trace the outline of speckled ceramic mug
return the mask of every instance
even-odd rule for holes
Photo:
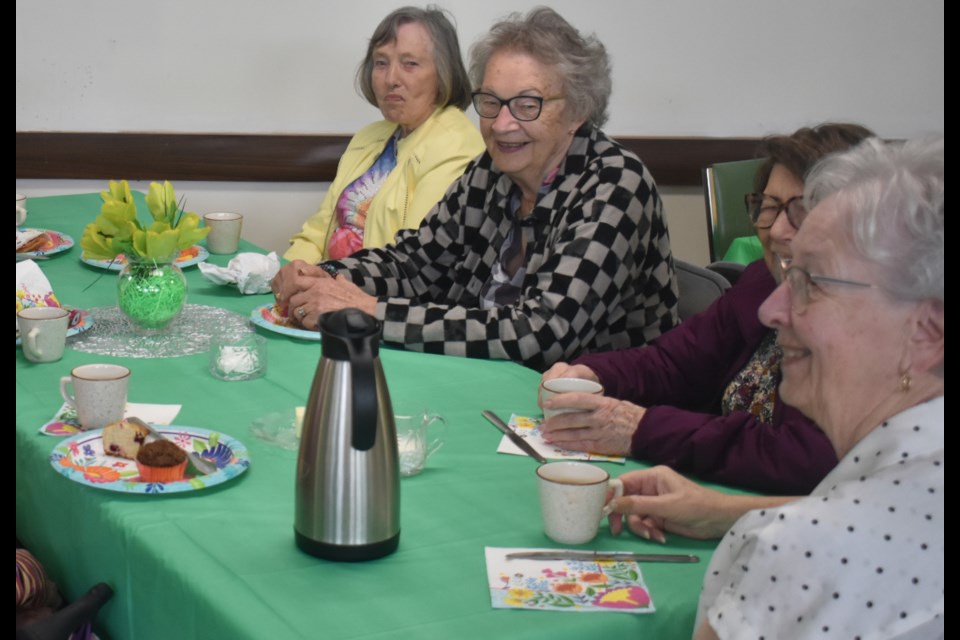
[[[618,479],[611,479],[609,473],[600,467],[577,461],[558,461],[540,465],[537,470],[541,507],[545,533],[550,539],[562,544],[585,544],[596,536],[600,521],[612,511],[612,500],[623,496],[623,483]],[[611,500],[607,499],[608,489],[613,489]]]
[[[62,377],[60,381],[61,394],[66,403],[77,411],[79,421],[82,427],[87,430],[102,428],[108,424],[122,419],[126,405],[130,374],[130,370],[124,366],[112,364],[88,364],[74,368],[69,376]],[[74,394],[70,395],[67,387],[72,385]]]
[[[541,401],[559,394],[568,393],[584,393],[598,395],[603,395],[604,389],[602,385],[592,380],[577,378],[554,378],[540,383],[539,392]],[[564,413],[577,412],[583,410],[568,408],[560,408],[543,411],[545,419]]]
[[[19,227],[24,224],[27,216],[26,203],[26,196],[20,194],[16,194],[16,226]]]
[[[69,311],[59,307],[29,307],[17,312],[17,321],[20,332],[23,353],[27,360],[38,363],[58,361],[62,358],[65,346],[65,342],[69,321]]]

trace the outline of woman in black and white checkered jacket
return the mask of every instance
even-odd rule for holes
[[[401,231],[391,246],[360,251],[349,258],[316,266],[297,261],[283,268],[273,284],[279,302],[290,310],[291,319],[305,327],[315,327],[321,313],[357,306],[382,321],[384,342],[415,350],[471,357],[510,359],[540,370],[581,353],[643,345],[677,323],[677,290],[665,220],[654,180],[639,159],[600,132],[610,92],[609,62],[603,45],[593,37],[584,38],[553,10],[542,8],[499,22],[472,50],[471,76],[479,89],[472,95],[488,150],[471,163],[417,230]]]

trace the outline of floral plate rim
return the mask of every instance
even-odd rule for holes
[[[175,264],[182,269],[198,264],[207,260],[210,255],[208,249],[196,243],[188,249],[197,249],[197,255],[186,260],[176,259]],[[86,264],[94,267],[114,271],[121,271],[126,263],[112,260],[100,260],[89,258],[82,254],[80,260]]]
[[[39,231],[47,234],[54,243],[53,247],[49,249],[23,252],[18,252],[19,256],[40,257],[58,254],[67,251],[75,245],[74,239],[68,234],[50,229],[31,227],[17,227],[22,232]]]
[[[127,459],[105,455],[102,448],[103,429],[85,431],[60,441],[53,449],[49,458],[51,465],[58,473],[75,482],[99,489],[123,493],[146,494],[165,494],[195,491],[223,483],[243,473],[250,465],[250,457],[246,446],[237,439],[220,432],[201,428],[176,425],[154,425],[158,431],[186,450],[197,450],[197,442],[202,442],[200,451],[213,440],[217,456],[203,457],[217,463],[218,470],[208,475],[186,478],[180,481],[164,483],[150,483],[140,481],[135,462]],[[229,460],[225,460],[221,446],[230,454]]]
[[[250,319],[256,325],[270,331],[289,336],[311,341],[320,341],[321,337],[319,331],[313,331],[280,325],[269,319],[267,316],[274,316],[272,310],[276,303],[268,303],[254,308],[251,312]]]

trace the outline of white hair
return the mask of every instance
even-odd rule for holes
[[[880,276],[877,283],[897,299],[911,301],[932,299],[944,302],[944,140],[942,136],[887,143],[872,137],[849,151],[827,157],[812,170],[805,183],[805,198],[808,211],[828,197],[834,198],[855,249],[863,258],[876,265]]]

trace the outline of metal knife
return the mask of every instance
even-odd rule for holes
[[[200,474],[208,475],[217,471],[216,465],[203,459],[194,452],[185,452],[189,461]],[[159,440],[165,440],[170,441],[170,439],[163,435],[152,426],[137,417],[128,417],[127,420],[148,430],[152,436]]]
[[[546,463],[547,461],[535,448],[513,430],[498,416],[493,412],[489,410],[483,410],[482,415],[505,435],[518,447],[528,455],[541,463]]]
[[[654,554],[627,552],[606,552],[592,551],[559,550],[551,551],[512,552],[506,555],[506,559],[511,560],[527,559],[532,560],[569,560],[592,561],[625,561],[648,562],[693,563],[698,563],[700,560],[699,556],[683,554]]]

